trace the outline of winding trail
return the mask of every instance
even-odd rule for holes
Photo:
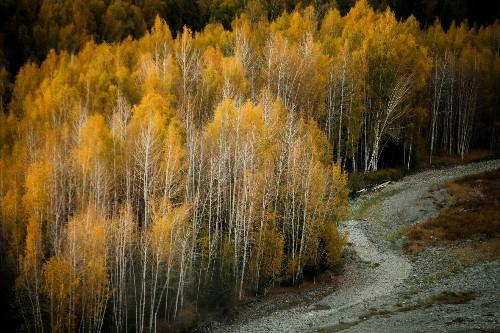
[[[387,237],[402,228],[426,219],[436,213],[438,204],[444,200],[444,193],[434,190],[436,186],[446,181],[467,175],[483,172],[500,168],[500,160],[489,161],[469,164],[446,169],[426,171],[412,175],[391,184],[380,192],[365,195],[352,203],[354,208],[369,204],[371,199],[374,203],[364,209],[366,221],[352,220],[344,222],[341,227],[348,235],[348,243],[352,251],[356,253],[358,259],[346,264],[338,289],[329,295],[308,305],[299,306],[289,309],[275,311],[263,317],[246,321],[241,318],[231,325],[219,327],[218,332],[308,332],[323,331],[327,332],[342,331],[385,331],[386,327],[378,325],[367,326],[371,318],[363,317],[372,307],[401,302],[400,294],[413,277],[414,265],[404,253],[393,246]],[[393,328],[389,331],[419,331],[410,322],[408,327]]]

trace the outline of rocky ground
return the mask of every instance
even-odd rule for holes
[[[434,215],[445,202],[445,193],[437,187],[445,181],[468,175],[500,168],[500,159],[454,167],[448,169],[424,171],[388,185],[382,191],[365,195],[353,201],[353,219],[342,224],[342,229],[348,233],[348,245],[345,251],[345,263],[334,283],[321,285],[308,291],[275,297],[246,307],[229,323],[213,324],[213,331],[219,332],[387,332],[500,332],[500,260],[465,265],[455,257],[451,248],[432,248],[412,257],[403,251],[404,239],[400,232],[406,227],[425,220]]]

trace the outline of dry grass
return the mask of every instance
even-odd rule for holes
[[[450,155],[445,154],[433,156],[432,162],[431,166],[428,165],[428,161],[421,167],[428,168],[426,167],[447,167],[455,165],[463,164],[488,160],[493,158],[496,156],[491,151],[483,149],[476,149],[478,150],[473,150],[466,154],[465,154],[463,158],[456,154]]]
[[[471,266],[479,262],[485,262],[497,260],[500,258],[500,237],[497,237],[482,241],[476,242],[472,242],[463,246],[453,250],[452,253],[462,265],[467,266]]]
[[[406,234],[408,238],[407,247],[410,252],[417,253],[429,246],[444,245],[461,240],[479,240],[473,243],[477,250],[482,250],[488,252],[500,253],[498,242],[500,238],[500,169],[478,175],[465,177],[445,185],[448,195],[448,206],[440,210],[436,217],[432,218],[409,229]]]

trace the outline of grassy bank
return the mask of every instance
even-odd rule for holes
[[[473,252],[480,251],[489,256],[494,256],[500,254],[500,170],[497,170],[476,175],[468,176],[442,185],[447,191],[447,205],[439,210],[438,214],[433,218],[418,224],[406,230],[407,239],[407,249],[412,253],[417,253],[430,246],[441,246],[462,241],[472,240],[464,246]]]

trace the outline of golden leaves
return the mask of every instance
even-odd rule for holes
[[[106,124],[103,116],[99,114],[90,116],[80,131],[79,142],[77,147],[75,150],[75,158],[77,165],[81,168],[84,173],[89,172],[97,163],[105,163],[110,157],[112,145],[112,139],[110,131]]]

